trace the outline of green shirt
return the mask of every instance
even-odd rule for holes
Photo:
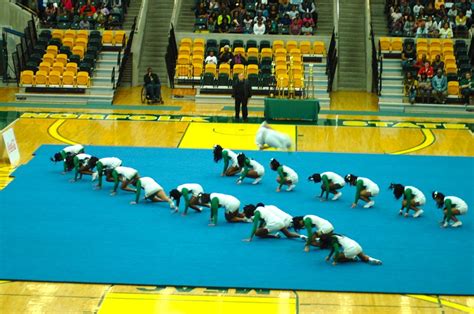
[[[249,171],[253,169],[253,167],[250,163],[250,159],[248,158],[246,158],[244,162],[244,164],[243,169],[239,178],[239,180],[243,180],[247,175]]]
[[[405,207],[408,210],[410,208],[412,199],[414,198],[414,196],[411,189],[409,188],[408,188],[404,190],[404,197],[406,201],[406,203],[404,207],[402,207],[402,211]]]
[[[253,238],[254,234],[255,236],[256,231],[258,228],[260,223],[261,217],[261,215],[259,211],[257,209],[254,213],[253,222],[252,232],[251,233],[250,238]]]
[[[309,218],[305,218],[303,222],[307,232],[308,238],[307,236],[306,246],[308,246],[310,245],[313,234],[313,229],[311,229],[315,226],[312,224],[312,220]]]
[[[354,203],[357,203],[360,198],[360,192],[366,188],[362,180],[357,180],[356,185],[356,193]]]
[[[286,180],[287,173],[283,171],[283,166],[279,166],[277,169],[277,172],[280,179],[280,181],[279,190],[285,184]]]

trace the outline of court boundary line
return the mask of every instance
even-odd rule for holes
[[[436,138],[433,132],[429,129],[420,129],[424,138],[422,142],[414,147],[390,153],[388,154],[395,155],[399,155],[406,154],[422,150],[432,145],[436,140]]]
[[[47,132],[50,136],[59,141],[68,144],[72,145],[76,145],[80,143],[78,143],[71,140],[67,139],[60,134],[59,131],[60,126],[67,120],[65,119],[58,119],[49,127],[48,128]]]

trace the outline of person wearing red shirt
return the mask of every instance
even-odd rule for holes
[[[432,78],[434,74],[433,68],[430,64],[429,62],[425,62],[424,67],[420,68],[419,72],[418,70],[418,75],[420,78],[422,74],[426,74],[428,78]]]
[[[91,5],[90,0],[88,0],[87,3],[80,8],[79,13],[82,17],[84,14],[88,16],[93,16],[96,11],[96,10],[95,6]]]

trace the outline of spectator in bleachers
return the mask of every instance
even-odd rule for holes
[[[45,18],[44,23],[48,25],[52,25],[55,22],[57,14],[57,5],[53,5],[53,3],[51,2],[49,2],[46,7],[44,13]]]
[[[418,95],[420,98],[422,103],[426,103],[430,101],[432,87],[430,79],[428,78],[426,74],[422,74],[418,81]]]
[[[416,52],[412,44],[413,43],[407,43],[404,47],[402,51],[402,67],[404,71],[405,71],[411,68],[416,60]]]
[[[61,6],[62,8],[69,16],[73,14],[74,8],[74,4],[72,0],[61,0]]]
[[[456,16],[455,21],[456,32],[458,33],[467,31],[467,26],[466,28],[467,22],[467,18],[464,14],[463,11],[460,11],[458,15]]]
[[[419,70],[417,75],[419,76],[417,77],[421,77],[422,74],[426,74],[428,78],[432,78],[434,74],[433,69],[429,62],[425,62],[424,66],[421,68]]]
[[[238,3],[235,8],[231,11],[231,15],[233,16],[234,12],[238,12],[237,13],[241,18],[247,14],[247,12],[245,8],[245,6],[243,2],[239,3]]]
[[[314,25],[315,27],[315,22],[311,14],[310,13],[307,13],[303,14],[303,19],[302,21],[304,26],[305,23],[309,23],[309,25],[313,27]]]
[[[440,10],[442,5],[443,7],[445,3],[445,1],[443,0],[435,0],[434,3],[434,5],[436,10]]]
[[[418,71],[424,66],[427,61],[429,64],[429,61],[426,54],[422,54],[422,57],[419,59],[418,59],[414,65],[414,66],[417,70]]]
[[[413,7],[413,16],[416,18],[418,18],[420,11],[420,10],[424,8],[424,7],[420,2],[420,0],[417,0],[415,5]]]
[[[80,29],[86,30],[90,29],[90,25],[89,21],[88,21],[86,16],[84,15],[81,20],[79,24]]]
[[[268,7],[270,7],[269,14],[269,19],[276,21],[278,20],[279,16],[279,12],[278,7],[274,4],[273,4]]]
[[[215,12],[219,11],[220,7],[219,1],[215,0],[210,0],[209,3],[209,9],[211,12]]]
[[[424,13],[428,16],[433,16],[435,13],[435,8],[434,10],[433,1],[432,3],[431,1],[427,3],[424,9]]]
[[[265,25],[265,33],[268,34],[278,34],[278,25],[276,21],[275,20],[267,19]]]
[[[195,17],[198,18],[207,18],[208,16],[208,10],[205,2],[200,2],[198,6],[195,11]]]
[[[301,33],[301,27],[298,23],[298,21],[295,17],[292,21],[292,24],[290,25],[289,32],[292,35],[300,35]]]
[[[158,102],[163,103],[161,96],[161,83],[159,78],[157,74],[152,72],[152,68],[149,67],[147,70],[147,74],[145,74],[144,78],[144,82],[147,94],[149,98],[150,99],[154,102]]]
[[[230,26],[227,19],[225,17],[220,24],[219,23],[217,28],[219,33],[229,33],[230,29]]]
[[[301,29],[301,34],[306,35],[313,35],[313,28],[310,24],[309,22],[305,22],[302,28]]]
[[[121,14],[122,12],[122,0],[108,0],[111,1],[111,11],[112,13]]]
[[[212,50],[210,50],[207,57],[206,58],[204,62],[206,63],[204,64],[215,64],[217,65],[218,63],[217,58],[214,54],[214,51]]]
[[[403,35],[407,37],[414,37],[415,21],[413,16],[409,16],[407,20],[405,22],[403,28]]]
[[[424,38],[428,37],[428,30],[424,21],[422,21],[419,26],[416,32],[416,38]]]
[[[267,9],[265,4],[261,3],[258,3],[256,7],[256,13],[258,17],[262,16],[265,17],[264,23],[269,14],[269,13]]]
[[[96,11],[96,7],[95,6],[91,4],[90,0],[87,0],[86,4],[85,4],[81,7],[79,11],[79,15],[83,16],[84,14],[88,16],[93,16]]]
[[[280,0],[279,3],[279,9],[280,15],[282,15],[291,10],[291,5],[289,1],[290,0]]]
[[[233,58],[233,54],[230,51],[230,47],[229,45],[225,45],[222,51],[220,52],[219,57],[219,64],[222,63],[231,63]]]
[[[263,24],[266,20],[266,17],[262,15],[262,12],[257,12],[257,13],[254,18],[254,26],[258,21],[259,19],[263,21],[262,22]]]
[[[302,2],[302,0],[290,0],[290,2],[291,4],[296,6],[298,7]]]
[[[434,99],[437,103],[441,104],[446,102],[447,92],[447,79],[442,70],[439,69],[437,72],[437,75],[432,78],[432,82],[433,94]]]
[[[458,14],[458,10],[457,10],[456,6],[453,5],[450,9],[449,9],[447,14],[450,21],[453,22],[454,22],[455,19]]]
[[[291,20],[288,14],[284,14],[282,18],[279,21],[282,26],[289,27],[291,24]]]
[[[228,10],[225,6],[225,9],[224,7],[219,15],[218,14],[217,21],[217,27],[219,28],[222,23],[224,19],[227,20],[227,24],[229,25],[231,21],[231,18],[228,12]]]
[[[453,37],[453,32],[450,26],[449,22],[446,21],[443,26],[440,30],[439,32],[440,34],[440,38],[447,38],[449,39]]]
[[[253,19],[249,13],[247,13],[246,16],[243,21],[244,27],[244,33],[247,34],[251,34],[253,31]]]
[[[418,83],[416,79],[412,74],[411,72],[407,72],[405,77],[404,84],[405,96],[407,96],[408,97],[411,104],[414,104],[415,102],[417,91],[417,87]]]
[[[470,72],[466,72],[464,77],[460,80],[460,90],[465,102],[465,104],[469,104],[469,100],[470,96],[474,94],[473,92],[474,90],[474,82]]]
[[[287,13],[292,21],[296,17],[298,13],[297,8],[295,5],[292,5],[291,10],[286,12],[286,15]]]
[[[232,11],[232,19],[230,28],[230,32],[233,33],[242,33],[243,31],[243,23],[240,16],[238,11]]]
[[[262,18],[258,19],[256,24],[254,24],[253,31],[254,34],[257,35],[261,35],[265,34],[266,28],[265,24],[264,24]]]
[[[444,70],[444,63],[441,59],[440,55],[436,55],[435,59],[432,63],[432,65],[434,73],[438,73],[437,72],[440,68],[443,72]]]
[[[298,11],[299,9],[300,15],[304,16],[304,14],[309,13],[315,22],[317,19],[316,7],[313,0],[304,0],[299,6]]]
[[[246,65],[247,63],[246,59],[242,56],[240,52],[237,52],[234,56],[231,62],[231,64],[232,68],[235,64],[241,64]]]

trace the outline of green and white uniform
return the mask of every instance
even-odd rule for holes
[[[277,207],[273,205],[258,206],[254,213],[253,222],[253,227],[251,237],[254,235],[262,219],[265,222],[264,227],[270,233],[280,230],[284,228],[288,228],[292,222],[292,216],[286,213]]]
[[[239,180],[243,180],[246,176],[250,170],[252,170],[256,171],[259,177],[262,177],[264,175],[265,171],[264,167],[261,164],[254,160],[249,158],[246,158],[244,164],[242,171],[241,171]]]
[[[316,231],[322,234],[328,234],[334,231],[334,228],[332,224],[328,221],[318,216],[314,215],[307,215],[303,217],[303,219],[304,225],[307,231],[308,236],[306,244],[307,245],[309,246],[311,242],[313,234],[313,228],[314,226],[317,230]]]
[[[153,196],[157,193],[163,189],[155,180],[150,177],[142,177],[137,180],[136,191],[136,202],[138,203],[140,197],[141,191],[143,188],[145,194],[145,198],[147,199]]]
[[[466,202],[458,197],[454,196],[446,196],[444,199],[444,205],[448,211],[455,209],[459,210],[460,214],[466,214],[468,210],[468,206]]]
[[[346,258],[350,259],[354,259],[358,254],[362,253],[362,249],[360,245],[355,241],[345,236],[339,235],[334,235],[334,236],[337,240],[332,243],[332,246],[330,255],[331,257],[334,252],[336,257],[339,253],[343,253]]]
[[[333,172],[327,171],[329,172],[324,172],[320,174],[321,178],[322,186],[324,189],[326,193],[326,197],[328,196],[330,189],[330,183],[337,184],[342,188],[345,184],[344,178],[337,174]]]
[[[358,177],[356,183],[356,194],[354,203],[357,203],[360,198],[360,195],[361,191],[366,190],[371,193],[371,196],[375,196],[378,195],[380,190],[377,184],[374,183],[374,182],[367,178],[362,177]]]
[[[113,191],[115,192],[116,191],[120,181],[130,181],[138,175],[138,171],[136,169],[128,167],[118,166],[112,170],[112,176],[114,180],[114,187]]]
[[[405,206],[409,209],[411,201],[413,200],[420,206],[425,204],[426,200],[425,196],[420,190],[415,187],[411,186],[405,186],[404,191],[404,195],[407,205]]]
[[[225,173],[229,167],[238,167],[237,154],[231,150],[229,149],[223,149],[222,153],[222,157],[224,164],[223,174],[224,173]]]
[[[110,170],[112,170],[122,165],[122,161],[118,158],[114,157],[105,157],[107,158],[102,158],[98,160],[96,164],[96,168],[98,173],[99,182],[98,183],[100,187],[102,184],[102,177],[105,171]]]
[[[280,176],[280,188],[285,182],[286,181],[290,180],[294,186],[295,185],[298,183],[298,176],[296,172],[292,169],[284,165],[277,167],[277,171],[279,178]]]
[[[194,183],[188,183],[180,185],[176,188],[179,192],[180,192],[185,202],[185,210],[187,210],[190,205],[190,201],[192,197],[198,197],[199,194],[203,193],[203,189],[201,185]]]
[[[231,195],[224,194],[218,193],[211,193],[210,196],[211,204],[210,202],[211,210],[211,218],[214,224],[217,224],[217,213],[219,207],[224,207],[226,214],[230,213],[234,213],[239,210],[240,206],[240,201],[235,197]]]
[[[73,159],[75,174],[74,180],[77,180],[80,173],[79,172],[81,167],[85,166],[88,162],[89,160],[92,156],[88,154],[82,153],[78,153],[80,154],[75,155]]]
[[[68,156],[73,156],[84,152],[84,148],[82,145],[78,144],[75,145],[69,146],[68,146],[64,148],[59,152],[63,160],[64,162]],[[64,164],[64,171],[68,170],[67,169],[65,161]]]

